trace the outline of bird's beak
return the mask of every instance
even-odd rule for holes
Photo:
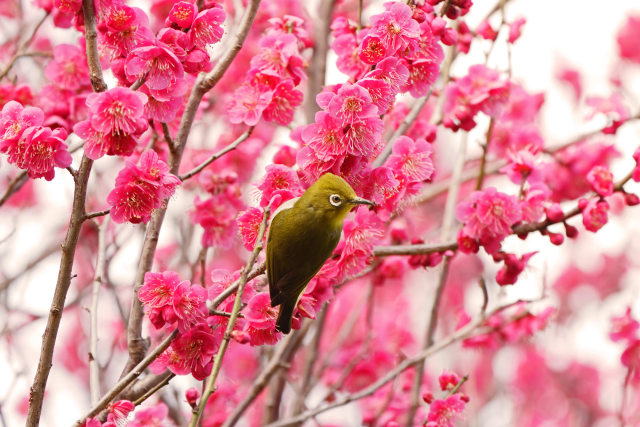
[[[349,203],[354,204],[364,204],[372,206],[375,206],[375,203],[372,202],[363,198],[356,197],[356,198],[349,200]]]

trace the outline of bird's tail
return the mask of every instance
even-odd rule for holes
[[[278,317],[276,323],[276,330],[281,332],[287,335],[291,330],[293,313],[296,306],[286,301],[280,305],[280,309]]]

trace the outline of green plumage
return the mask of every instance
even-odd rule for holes
[[[374,204],[366,200],[357,197],[353,189],[343,179],[332,174],[325,174],[308,189],[290,208],[280,210],[272,219],[267,240],[267,273],[272,307],[280,305],[280,310],[276,325],[276,329],[286,334],[290,332],[293,314],[299,298],[310,281],[328,259],[339,242],[344,218],[356,204]]]

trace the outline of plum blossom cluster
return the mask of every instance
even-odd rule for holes
[[[170,271],[159,273],[146,273],[143,285],[138,292],[138,298],[143,303],[145,311],[153,326],[157,329],[169,326],[177,328],[179,333],[168,349],[151,365],[152,371],[160,373],[167,369],[178,375],[192,374],[198,380],[204,379],[210,372],[212,364],[212,358],[219,346],[222,338],[222,328],[215,317],[210,317],[206,306],[207,290],[198,284],[192,284],[187,280],[181,281],[177,273]]]
[[[0,153],[6,154],[8,162],[15,165],[19,168],[26,170],[30,178],[44,178],[50,181],[55,177],[55,168],[65,168],[71,165],[72,159],[65,142],[67,135],[66,129],[60,128],[52,129],[43,125],[44,113],[39,107],[24,107],[16,101],[10,101],[3,106],[0,116]]]
[[[88,118],[77,123],[73,128],[75,133],[85,140],[85,155],[95,161],[105,155],[130,156],[137,146],[139,136],[149,127],[145,115],[144,107],[149,98],[144,94],[125,87],[115,87],[104,92],[98,93],[91,93],[86,100],[88,108]]]
[[[136,407],[131,401],[125,400],[121,400],[109,405],[109,411],[107,415],[107,421],[102,424],[97,417],[86,419],[82,425],[84,427],[115,427],[126,424],[127,426],[138,427],[157,425],[162,425],[167,422],[168,408],[164,403],[159,403],[146,409],[136,411],[131,420],[130,416]]]
[[[204,247],[218,246],[224,248],[229,248],[233,243],[237,233],[237,227],[236,220],[237,212],[245,207],[244,203],[241,199],[241,194],[238,181],[238,177],[236,174],[227,175],[225,180],[221,182],[214,182],[205,188],[209,194],[209,198],[202,199],[197,195],[194,202],[194,208],[190,213],[190,217],[192,222],[199,225],[205,230],[201,240]]]
[[[438,381],[441,391],[447,393],[446,397],[438,399],[435,398],[432,392],[425,392],[422,397],[425,403],[429,404],[429,412],[424,423],[426,427],[456,427],[456,420],[463,418],[463,412],[467,404],[470,400],[468,396],[460,391],[461,386],[466,380],[466,378],[461,378],[456,374],[446,370],[439,376]]]
[[[138,166],[132,159],[128,159],[125,166],[119,173],[116,179],[115,188],[108,194],[107,201],[111,207],[111,218],[118,223],[130,222],[135,224],[148,222],[154,210],[163,206],[166,199],[172,196],[180,182],[179,178],[169,172],[169,166],[162,161],[154,151],[149,150],[144,152],[140,157]]]
[[[242,299],[244,307],[242,312],[243,316],[237,319],[232,335],[233,339],[242,344],[249,344],[250,346],[271,345],[275,344],[282,335],[275,327],[278,312],[276,308],[271,307],[269,293],[264,291],[264,285],[261,280],[256,279],[247,283]],[[213,270],[211,275],[212,284],[209,289],[209,298],[213,299],[217,297],[239,277],[239,272],[232,274],[225,270]],[[219,304],[218,309],[229,312],[233,309],[235,294],[228,297]]]
[[[337,68],[355,80],[359,80],[373,67],[378,68],[378,64],[388,58],[397,58],[408,71],[407,79],[399,83],[399,87],[394,91],[407,92],[416,97],[426,95],[439,74],[439,66],[444,56],[440,41],[451,45],[453,41],[449,35],[452,29],[445,29],[446,24],[444,20],[434,14],[433,7],[426,3],[413,9],[403,2],[384,2],[385,11],[370,18],[370,25],[359,30],[354,23],[343,17],[336,18],[331,27],[335,40],[332,46],[338,55]],[[370,92],[375,90],[382,95],[389,90],[378,84],[370,88]],[[389,104],[379,105],[379,114],[383,114],[388,110]]]
[[[249,126],[255,126],[262,116],[266,120],[282,125],[288,125],[292,120],[296,107],[300,105],[303,99],[303,93],[296,88],[306,76],[304,70],[307,64],[301,52],[311,44],[302,19],[294,16],[285,15],[281,18],[272,18],[269,22],[269,26],[265,33],[258,41],[259,52],[251,59],[250,68],[246,75],[245,80],[233,94],[227,105],[227,114],[231,123],[244,123]]]
[[[468,74],[454,82],[448,83],[444,95],[445,99],[443,111],[443,125],[455,131],[461,129],[468,131],[476,127],[475,117],[477,113],[482,112],[493,118],[497,118],[509,97],[510,87],[508,80],[503,80],[498,72],[480,64],[469,67]]]
[[[70,44],[58,44],[53,49],[53,59],[45,66],[45,76],[50,82],[41,89],[38,95],[37,105],[41,107],[45,114],[45,125],[63,127],[70,133],[74,124],[86,117],[87,111],[86,99],[91,92],[89,73],[85,51],[85,38],[79,38],[76,45]]]
[[[611,328],[609,336],[612,341],[617,342],[623,342],[625,349],[621,356],[621,362],[632,374],[631,379],[635,385],[640,381],[640,338],[638,331],[640,324],[633,318],[630,307],[627,307],[625,314],[613,317],[611,323]]]
[[[165,22],[166,26],[155,34],[151,31],[148,17],[145,12],[138,8],[128,6],[121,1],[115,0],[113,4],[105,5],[98,10],[98,34],[101,45],[105,46],[105,59],[110,61],[110,67],[121,86],[128,86],[137,81],[143,83],[140,87],[140,91],[149,97],[144,110],[147,118],[165,122],[172,121],[184,103],[184,95],[188,88],[187,76],[210,70],[211,66],[207,46],[219,42],[223,33],[222,25],[226,16],[221,6],[214,2],[206,2],[200,11],[194,2],[182,1],[174,3]]]
[[[507,316],[501,312],[496,313],[485,320],[484,325],[488,330],[488,332],[479,334],[465,340],[463,346],[471,348],[497,348],[504,343],[514,343],[531,336],[536,332],[545,328],[557,310],[553,307],[549,307],[536,314],[531,313],[524,305],[518,304],[513,312]],[[470,317],[464,312],[460,316],[458,327],[462,327],[470,321]]]

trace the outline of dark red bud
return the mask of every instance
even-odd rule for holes
[[[550,241],[552,244],[557,246],[561,245],[564,241],[564,235],[563,235],[559,233],[549,233],[549,237]]]
[[[623,194],[625,198],[625,202],[627,206],[634,206],[640,204],[640,199],[636,194],[628,193]]]
[[[568,224],[565,224],[565,228],[566,234],[568,238],[575,238],[577,237],[579,233],[577,228]]]

